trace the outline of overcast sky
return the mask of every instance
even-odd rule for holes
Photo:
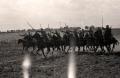
[[[90,25],[101,26],[102,15],[104,20],[104,25],[109,24],[109,25],[113,25],[115,27],[119,27],[120,23],[120,0],[0,0],[0,29],[4,30],[9,29],[17,29],[30,28],[26,23],[26,21],[29,21],[34,27],[35,28],[39,28],[41,23],[42,27],[47,27],[48,23],[50,26],[51,27],[57,27],[64,26],[65,23],[69,25],[70,26],[81,26]]]

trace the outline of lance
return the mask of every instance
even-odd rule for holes
[[[31,30],[35,30],[31,24],[27,21],[28,26],[31,28],[33,29]]]
[[[32,30],[35,30],[31,24],[27,21],[28,26],[32,28]],[[29,34],[31,34],[30,31]]]

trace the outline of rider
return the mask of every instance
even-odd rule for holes
[[[94,33],[94,36],[96,40],[100,43],[103,42],[103,38],[102,29],[98,27],[97,31]]]
[[[25,35],[24,39],[27,40],[31,41],[32,40],[32,36],[30,32],[28,32],[28,35]]]
[[[61,38],[60,34],[56,29],[55,33],[58,38]]]
[[[44,31],[41,27],[41,31],[40,31],[42,36],[46,41],[47,39],[47,35],[46,31]]]
[[[110,39],[112,36],[111,27],[110,29],[109,25],[106,25],[104,37],[107,39]]]
[[[37,30],[33,36],[35,38],[39,39],[40,38],[40,34],[38,32]]]
[[[85,33],[84,29],[82,29],[81,32],[82,37],[84,37],[84,33]]]
[[[94,33],[91,27],[89,30],[89,34],[92,39],[94,37]]]

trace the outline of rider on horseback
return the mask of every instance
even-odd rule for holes
[[[40,30],[41,34],[41,35],[44,41],[47,41],[47,35],[46,31],[44,31],[41,27],[41,32]]]
[[[110,29],[109,25],[106,25],[104,36],[105,40],[111,40],[112,35],[113,36],[111,31],[111,27]]]
[[[110,25],[106,25],[104,36],[105,42],[106,47],[109,52],[112,52],[115,47],[116,44],[119,43],[117,39],[112,35],[112,31],[110,27],[108,26]],[[110,46],[114,45],[113,46],[113,47]]]
[[[33,38],[39,39],[40,38],[40,34],[38,32],[37,30],[33,36]]]
[[[97,31],[94,33],[95,41],[98,41],[95,43],[100,44],[102,43],[104,39],[103,38],[102,29],[98,27]]]
[[[27,35],[24,35],[26,36],[22,39],[29,41],[32,41],[32,36],[30,32],[29,31]]]
[[[94,34],[95,40],[96,52],[99,46],[103,52],[104,50],[105,52],[104,48],[104,39],[103,35],[102,30],[99,26],[98,28]]]

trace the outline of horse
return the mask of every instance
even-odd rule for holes
[[[104,36],[103,34],[105,42],[105,46],[108,52],[110,53],[112,51],[111,46],[113,44],[115,37],[114,39],[111,31],[111,29],[108,24],[105,29]]]
[[[95,36],[94,38],[93,34],[91,34],[88,32],[84,34],[86,35],[84,37],[85,43],[87,52],[89,50],[95,50],[96,45],[95,40]]]
[[[111,41],[112,45],[111,52],[113,52],[116,45],[119,45],[119,41],[114,37],[112,37]]]
[[[105,45],[107,46],[105,46],[107,50],[109,53],[114,51],[116,45],[119,45],[119,41],[114,37],[112,36],[110,40],[108,40],[108,43],[106,39],[106,44]]]
[[[23,48],[23,52],[24,50],[27,51],[28,51],[28,48],[32,47],[34,52],[35,48],[35,42],[31,41],[33,42],[29,41],[28,41],[24,39],[18,39],[18,44],[22,44]]]
[[[38,52],[41,50],[44,57],[45,59],[47,57],[44,52],[44,48],[46,47],[45,39],[42,37],[44,36],[42,36],[37,32],[31,37],[35,39],[36,39],[37,43],[36,44],[37,48],[38,48],[36,53],[39,54]]]
[[[68,45],[68,48],[66,52],[67,54],[68,52],[72,46],[75,42],[75,38],[73,33],[71,32],[65,32],[63,35],[62,43],[65,45],[63,45],[64,51],[65,51]]]
[[[97,50],[100,46],[101,51],[104,52],[105,52],[104,48],[105,44],[104,36],[103,35],[102,30],[103,29],[99,28],[95,31],[94,36],[95,40],[95,44],[96,48],[95,46],[95,52],[97,52]]]
[[[80,48],[83,47],[83,51],[85,51],[85,47],[86,43],[84,37],[84,32],[79,32],[77,36],[76,34],[76,42],[77,40],[76,44],[78,48],[78,52],[80,52]]]

